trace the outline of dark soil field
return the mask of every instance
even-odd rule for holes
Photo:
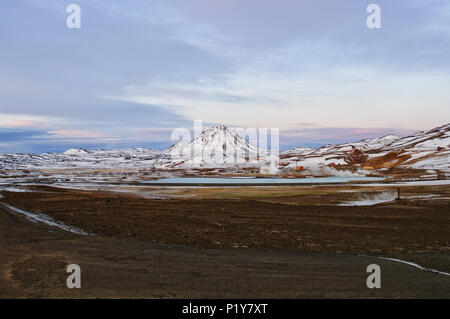
[[[91,232],[95,236],[84,236],[65,232],[54,227],[31,223],[21,216],[4,207],[0,207],[0,298],[29,297],[83,297],[230,298],[261,298],[342,297],[363,298],[450,297],[450,277],[423,271],[407,265],[377,258],[377,256],[398,258],[450,273],[450,218],[449,200],[402,200],[365,207],[346,207],[327,204],[338,196],[325,188],[320,192],[302,191],[305,197],[315,197],[315,206],[308,200],[303,205],[295,202],[299,195],[280,196],[276,194],[259,194],[223,197],[204,193],[181,199],[156,199],[144,198],[131,193],[71,190],[48,187],[34,187],[32,192],[3,192],[2,202],[36,213],[44,213],[63,223]],[[79,264],[82,269],[82,289],[68,289],[65,285],[65,267],[71,263]],[[380,264],[382,271],[382,289],[366,288],[366,266],[373,263]],[[317,196],[328,197],[320,205]]]

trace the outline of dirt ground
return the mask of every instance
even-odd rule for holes
[[[197,196],[177,199],[158,199],[144,198],[135,194],[58,189],[50,187],[34,187],[32,192],[3,192],[2,202],[37,213],[45,213],[57,220],[93,233],[96,236],[84,236],[65,232],[54,227],[33,223],[0,205],[0,298],[13,298],[147,297],[154,298],[302,298],[306,297],[399,298],[450,298],[450,277],[423,271],[407,265],[377,258],[376,256],[393,257],[413,262],[442,271],[450,272],[450,221],[448,200],[407,199],[368,207],[347,207],[330,205],[338,199],[354,198],[354,193],[325,187],[319,192],[306,187],[282,194],[265,191],[238,195],[222,195],[230,190],[199,190]],[[82,289],[67,289],[65,267],[72,263],[79,264],[82,270]],[[382,289],[368,289],[366,285],[366,266],[373,263],[380,264],[382,271]],[[426,190],[422,188],[405,190],[405,194],[445,193],[449,190],[440,188]],[[298,202],[300,194],[311,200]]]

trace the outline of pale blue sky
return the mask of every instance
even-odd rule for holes
[[[282,146],[318,145],[378,136],[390,133],[404,134],[417,130],[429,129],[450,121],[450,2],[446,0],[325,1],[275,0],[137,0],[131,1],[109,0],[0,0],[0,152],[29,152],[60,151],[73,146],[107,148],[137,146],[165,147],[170,144],[170,133],[173,127],[191,127],[197,118],[208,125],[219,123],[234,126],[280,128]],[[66,6],[75,2],[81,6],[81,29],[67,29]],[[368,29],[366,8],[372,2],[381,6],[382,29]]]

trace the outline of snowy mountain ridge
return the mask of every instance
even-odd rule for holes
[[[259,166],[251,160],[257,156],[261,165],[266,165],[269,158],[266,153],[250,143],[239,134],[236,129],[218,125],[204,130],[201,134],[195,137],[188,143],[177,143],[164,152],[145,148],[137,148],[114,150],[87,150],[78,148],[70,149],[60,154],[50,153],[38,154],[0,154],[0,169],[50,169],[54,168],[65,169],[110,169],[114,168],[168,170],[174,169],[207,168],[217,167],[232,170],[241,167]],[[389,135],[378,138],[361,140],[357,142],[334,145],[327,145],[317,148],[295,148],[280,153],[279,167],[281,172],[295,171],[298,165],[307,168],[326,167],[343,170],[357,170],[369,171],[382,169],[397,168],[430,170],[439,170],[445,172],[450,172],[450,123],[428,131],[420,132],[404,137]]]
[[[393,135],[387,135],[381,138],[365,139],[358,142],[333,145],[326,145],[309,152],[291,150],[281,153],[281,164],[288,168],[292,168],[298,164],[306,167],[313,166],[329,166],[343,168],[358,167],[363,169],[370,170],[383,169],[396,167],[403,168],[428,169],[437,169],[446,172],[450,172],[450,123],[428,131],[416,133],[412,135],[404,137],[400,137]]]

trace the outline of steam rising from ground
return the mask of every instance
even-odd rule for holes
[[[314,166],[310,165],[312,166],[306,166],[305,169],[305,173],[315,176],[331,176],[350,177],[354,177],[363,176],[363,175],[349,171],[345,171],[337,170],[331,167],[325,166]]]
[[[271,175],[277,174],[279,171],[278,167],[273,165],[268,164],[270,165],[264,165],[260,167],[260,174],[264,174]]]

